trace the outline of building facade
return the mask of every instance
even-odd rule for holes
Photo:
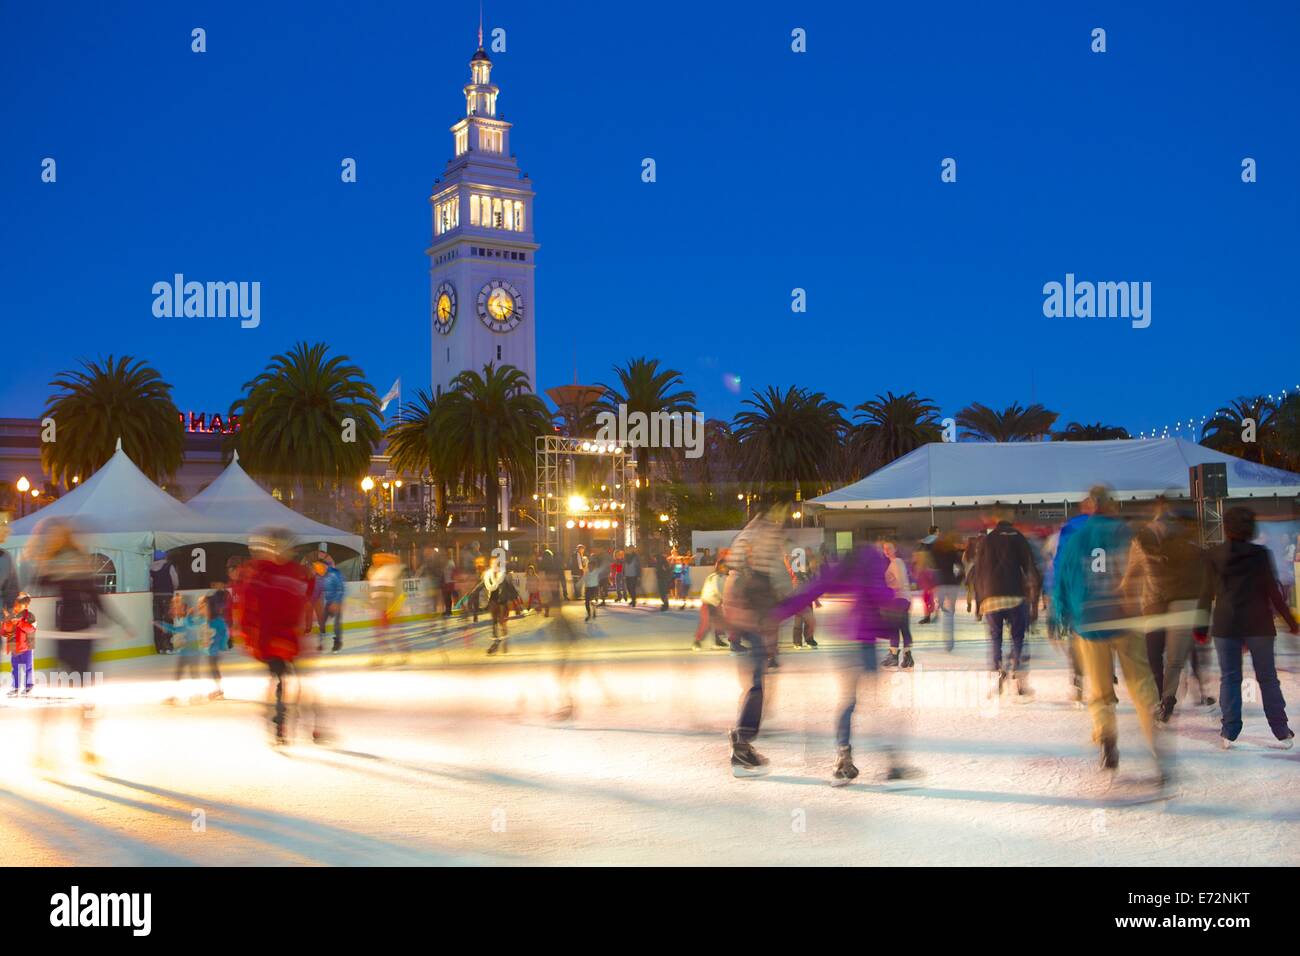
[[[497,113],[498,87],[491,82],[492,63],[483,48],[480,28],[479,47],[470,61],[471,79],[464,89],[466,114],[451,127],[454,153],[429,199],[433,216],[433,240],[429,248],[432,342],[431,382],[435,393],[445,390],[462,370],[481,371],[487,363],[515,365],[527,375],[531,387],[536,390],[535,331],[537,316],[534,289],[535,254],[539,247],[534,238],[533,191],[510,150],[511,125]]]

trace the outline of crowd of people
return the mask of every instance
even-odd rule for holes
[[[1289,750],[1293,744],[1274,656],[1275,615],[1292,634],[1300,633],[1268,549],[1252,542],[1258,534],[1254,512],[1242,506],[1227,510],[1224,520],[1225,541],[1202,549],[1196,517],[1162,498],[1150,520],[1135,529],[1118,516],[1118,506],[1105,485],[1091,488],[1077,516],[1053,534],[1033,544],[1003,513],[992,513],[986,531],[964,542],[933,527],[914,553],[913,566],[927,621],[943,620],[943,647],[953,650],[953,618],[958,592],[965,583],[969,605],[985,626],[996,691],[1029,697],[1027,629],[1045,612],[1050,638],[1062,645],[1070,664],[1076,700],[1086,704],[1102,770],[1115,771],[1119,761],[1115,686],[1122,675],[1155,768],[1152,780],[1158,793],[1168,792],[1174,771],[1159,728],[1174,715],[1184,666],[1190,659],[1200,704],[1214,705],[1207,691],[1208,646],[1212,640],[1219,669],[1220,744],[1229,749],[1242,731],[1243,653],[1249,653],[1267,722],[1278,747]],[[737,540],[726,562],[728,573],[718,613],[733,640],[759,648],[743,675],[744,693],[731,739],[731,764],[736,776],[763,775],[769,762],[752,746],[761,724],[766,674],[775,664],[776,635],[783,619],[807,613],[824,594],[840,593],[850,600],[848,633],[858,648],[847,667],[836,725],[839,752],[831,783],[841,786],[857,777],[849,739],[860,687],[884,667],[912,667],[908,567],[891,541],[869,542],[847,558],[806,577],[791,573],[779,510],[754,520]],[[906,780],[915,774],[900,754],[905,728],[896,721],[880,730],[876,743],[888,756],[886,781]],[[874,645],[888,643],[883,659]]]
[[[1030,698],[1028,632],[1044,618],[1048,637],[1063,651],[1076,701],[1087,708],[1101,768],[1114,771],[1119,759],[1115,688],[1121,677],[1134,704],[1159,791],[1168,788],[1173,774],[1159,727],[1174,716],[1188,666],[1197,705],[1212,706],[1210,646],[1217,661],[1221,745],[1229,748],[1242,732],[1243,658],[1249,654],[1270,730],[1279,747],[1293,743],[1274,657],[1275,616],[1294,634],[1299,630],[1267,549],[1258,545],[1255,515],[1241,506],[1225,513],[1226,541],[1203,549],[1195,515],[1164,499],[1138,527],[1122,519],[1106,486],[1091,488],[1077,515],[1049,534],[1024,534],[1003,513],[990,513],[984,531],[964,537],[932,526],[906,559],[895,540],[872,541],[834,560],[791,546],[780,506],[753,519],[703,573],[691,650],[723,649],[740,658],[743,697],[730,738],[730,765],[737,776],[761,775],[769,763],[756,749],[770,673],[780,666],[778,649],[788,619],[791,649],[816,649],[817,609],[829,594],[845,600],[849,652],[836,654],[843,682],[834,724],[837,748],[831,783],[844,786],[860,775],[852,754],[853,718],[882,670],[914,668],[911,612],[917,592],[922,614],[916,625],[938,624],[938,647],[953,651],[959,598],[984,626],[996,693]],[[221,655],[237,644],[266,668],[270,684],[272,739],[284,743],[291,699],[312,719],[312,739],[328,738],[321,707],[295,678],[305,656],[343,649],[344,576],[325,550],[302,555],[289,534],[269,528],[252,539],[248,558],[232,558],[209,592],[193,600],[179,592],[175,570],[161,553],[153,566],[155,649],[176,656],[175,681],[199,680],[205,659],[211,699],[222,698]],[[455,555],[428,548],[416,572],[444,616],[464,615],[467,645],[481,613],[492,623],[487,654],[508,653],[510,618],[532,613],[551,619],[564,645],[571,645],[577,633],[561,611],[567,601],[581,601],[587,623],[611,602],[637,608],[642,577],[653,579],[661,612],[675,599],[691,607],[690,561],[671,550],[654,550],[644,560],[637,549],[577,546],[567,560],[537,545],[528,554],[486,553],[474,542]],[[35,586],[57,598],[55,621],[38,623],[8,554],[0,548],[0,599],[15,696],[31,693],[37,627],[50,632],[54,657],[70,671],[89,672],[96,640],[123,627],[92,581],[91,563],[68,523],[51,518],[31,544]],[[401,622],[410,573],[395,553],[372,554],[364,591],[375,644],[374,662],[405,662],[411,643]],[[872,743],[887,755],[885,780],[902,782],[917,775],[906,759],[906,719],[877,720]],[[92,760],[93,698],[80,707],[84,753]]]

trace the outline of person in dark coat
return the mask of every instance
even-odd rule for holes
[[[673,570],[664,554],[658,552],[652,560],[656,578],[657,589],[661,603],[660,611],[669,611],[669,594],[673,579]]]
[[[1231,507],[1224,516],[1225,542],[1208,549],[1200,605],[1204,611],[1214,606],[1209,628],[1220,666],[1221,745],[1227,750],[1242,731],[1242,650],[1249,650],[1267,721],[1281,749],[1291,749],[1295,733],[1290,729],[1274,658],[1275,630],[1274,612],[1283,619],[1292,635],[1300,633],[1300,626],[1285,600],[1269,550],[1251,542],[1256,533],[1256,514],[1247,507]]]
[[[172,599],[179,587],[179,574],[164,550],[155,550],[154,559],[149,568],[152,597],[155,647],[157,653],[171,653],[170,612]]]
[[[999,689],[1007,676],[1002,653],[1004,624],[1009,627],[1012,644],[1010,663],[1010,674],[1019,694],[1026,694],[1023,653],[1025,633],[1041,583],[1041,575],[1031,548],[1022,534],[1000,513],[994,513],[998,523],[979,542],[975,569],[978,609],[985,621],[992,651],[991,669],[999,673]]]

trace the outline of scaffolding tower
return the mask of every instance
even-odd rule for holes
[[[535,443],[535,484],[543,547],[552,549],[556,554],[567,553],[570,538],[611,538],[618,547],[634,545],[636,541],[635,479],[629,480],[635,468],[631,449],[614,442],[549,434],[537,436]],[[577,461],[595,458],[596,464],[589,475],[580,477]]]

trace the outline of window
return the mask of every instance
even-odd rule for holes
[[[435,205],[435,235],[441,235],[459,226],[459,201],[457,196],[453,196],[448,199]]]
[[[466,152],[468,148],[468,130],[464,128],[459,130],[455,134],[455,154],[458,156]]]
[[[99,553],[95,553],[90,556],[91,577],[98,593],[109,594],[117,592],[117,574],[114,562],[106,555]]]
[[[483,194],[470,193],[470,224],[490,228],[521,232],[525,230],[525,217],[524,202],[519,200],[504,199]]]
[[[499,345],[497,345],[496,350],[496,357],[499,362],[502,358],[502,347]]]

